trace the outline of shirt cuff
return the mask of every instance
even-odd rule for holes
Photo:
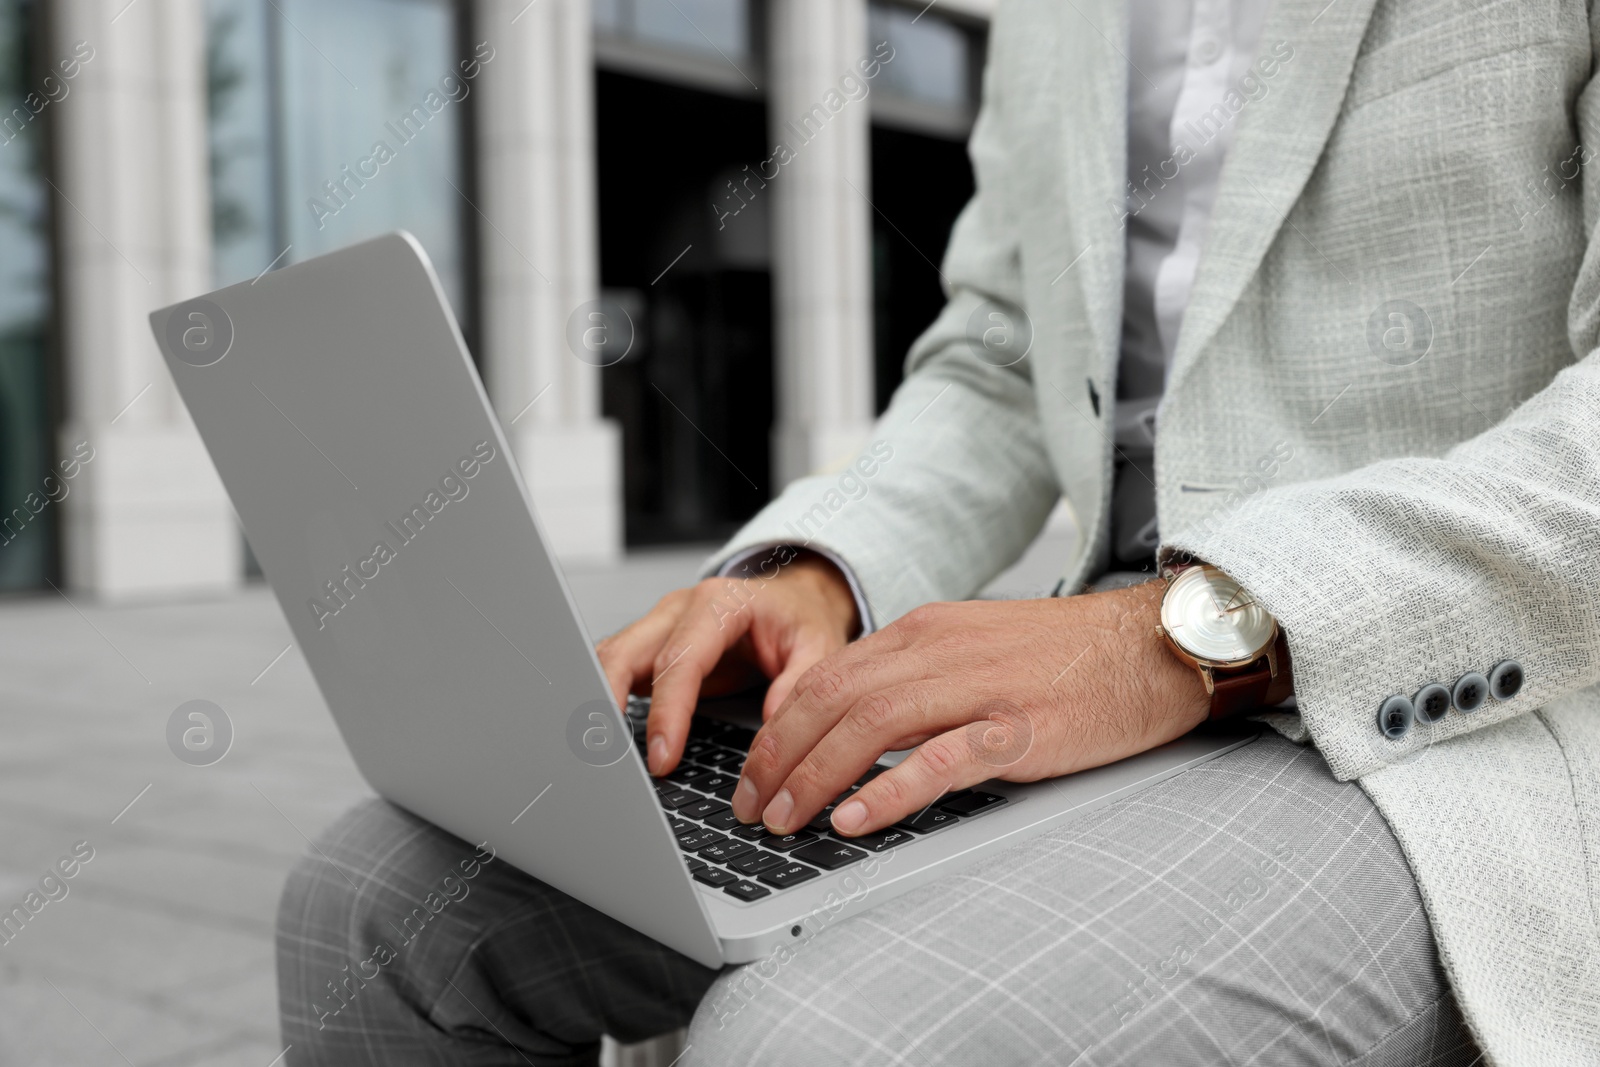
[[[781,542],[770,542],[751,547],[730,557],[717,571],[718,577],[737,576],[749,578],[758,576],[751,569],[751,563],[759,557],[769,558],[777,549],[787,548],[796,553],[802,551],[811,553],[821,557],[833,565],[845,579],[856,604],[861,627],[858,637],[874,632],[875,626],[867,599],[854,571],[844,560],[828,549],[817,546],[796,546]]]

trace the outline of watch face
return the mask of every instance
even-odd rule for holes
[[[1188,567],[1177,575],[1165,593],[1161,606],[1161,623],[1172,640],[1193,657],[1218,665],[1236,665],[1252,661],[1262,655],[1275,636],[1275,623],[1272,617],[1231,578],[1212,565]]]

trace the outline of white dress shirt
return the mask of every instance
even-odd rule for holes
[[[1158,542],[1154,494],[1155,417],[1203,245],[1223,163],[1239,117],[1253,94],[1238,91],[1255,58],[1268,0],[1129,0],[1129,56],[1124,315],[1113,435],[1119,451],[1113,492],[1112,559],[1120,567],[1151,569]],[[1230,96],[1241,105],[1237,113],[1226,101]]]

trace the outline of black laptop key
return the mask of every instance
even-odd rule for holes
[[[834,841],[822,840],[795,850],[791,853],[792,857],[831,871],[863,859],[868,855],[866,851]]]
[[[711,794],[724,787],[736,785],[738,780],[737,775],[731,775],[725,772],[718,771],[699,780],[694,787],[704,793]]]
[[[704,862],[692,857],[686,857],[687,866],[691,874],[709,868],[710,864]]]
[[[770,895],[771,890],[751,882],[739,880],[723,887],[724,892],[742,901],[751,902],[758,900]]]
[[[905,830],[892,827],[855,837],[839,838],[851,844],[875,852],[881,852],[912,839],[914,835]]]
[[[816,869],[799,863],[787,863],[782,866],[760,873],[757,877],[760,882],[778,889],[786,888],[819,876],[820,872]]]
[[[792,834],[782,836],[769,834],[759,839],[759,844],[767,848],[780,852],[788,852],[817,840],[817,836],[809,831],[802,830]]]
[[[699,831],[701,828],[696,824],[684,819],[669,816],[669,824],[674,836],[682,836],[684,834]]]
[[[705,799],[699,794],[686,789],[676,789],[676,790],[659,794],[659,800],[662,806],[668,810],[674,810]]]
[[[708,861],[718,863],[727,863],[756,851],[756,846],[748,842],[729,839],[721,841],[698,850],[699,856]]]
[[[706,859],[706,853],[711,847],[730,843],[731,839],[722,834],[718,834],[712,831],[705,831],[710,835],[708,839],[702,841],[691,850]]]
[[[829,805],[810,820],[806,825],[806,829],[818,833],[823,833],[831,829],[831,819],[834,809],[833,805]]]
[[[729,724],[704,716],[696,716],[691,719],[689,736],[694,739],[698,739],[716,742],[721,740],[732,728]]]
[[[704,821],[707,825],[722,831],[736,831],[745,827],[725,804],[722,811],[706,817]]]
[[[724,801],[730,801],[739,781],[736,776],[719,772],[697,782],[695,789]]]
[[[669,780],[665,778],[652,778],[651,783],[658,795],[664,795],[668,793],[674,792],[682,788],[677,782]]]
[[[919,834],[929,833],[959,821],[956,815],[931,807],[898,823],[897,828],[908,829]]]
[[[722,835],[708,829],[698,829],[693,832],[679,836],[677,840],[679,845],[684,851],[697,852],[704,847],[727,839]]]
[[[734,836],[743,840],[753,840],[758,841],[764,837],[769,836],[769,832],[764,825],[757,823],[752,825],[742,825],[731,831]]]
[[[722,770],[727,773],[737,774],[745,760],[745,753],[726,749],[720,749],[715,752],[702,757],[702,762],[709,766]]]
[[[731,810],[727,805],[715,800],[702,800],[695,803],[689,804],[677,809],[679,814],[687,818],[698,819],[705,819],[711,816]]]
[[[729,863],[728,866],[734,870],[747,875],[753,875],[785,865],[787,861],[784,857],[768,851],[755,851]]]
[[[716,750],[715,746],[709,741],[691,738],[685,746],[682,757],[687,760],[697,760],[701,757]]]
[[[716,887],[726,886],[739,880],[737,876],[731,872],[714,867],[707,866],[706,868],[694,872],[693,877],[700,882]]]
[[[676,783],[681,787],[691,786],[714,772],[712,769],[685,761],[665,776],[667,781]]]
[[[730,747],[736,748],[747,752],[755,737],[755,731],[744,727],[735,726],[730,724],[724,738],[721,743]]]
[[[972,791],[964,795],[945,801],[939,805],[939,810],[959,816],[970,816],[1006,804],[1006,798],[990,793],[978,791]]]

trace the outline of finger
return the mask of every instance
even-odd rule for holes
[[[770,720],[781,705],[787,700],[799,678],[813,666],[845,645],[823,627],[806,627],[796,636],[784,668],[772,679],[763,703],[763,721]]]
[[[651,677],[651,670],[655,657],[683,611],[685,597],[667,596],[647,614],[616,634],[602,640],[596,650],[609,685],[619,707],[625,706],[628,694],[635,690],[639,681]]]
[[[979,783],[993,777],[993,768],[974,757],[967,729],[963,728],[939,734],[916,748],[897,766],[878,776],[839,805],[832,814],[833,828],[842,835],[855,836],[893,825],[930,807],[947,794]]]
[[[826,733],[789,774],[763,812],[762,821],[776,832],[793,832],[851,786],[886,750],[914,745],[968,720],[971,714],[944,695],[949,689],[926,681],[872,691],[851,707],[833,728]]]
[[[855,676],[852,672],[867,673],[875,668],[884,669],[896,654],[908,652],[912,644],[906,628],[898,622],[882,630],[837,647],[812,666],[834,667],[839,674]],[[774,704],[766,717],[769,721],[778,719],[798,706],[804,715],[816,711],[819,704],[828,703],[840,698],[829,679],[808,670],[801,672],[786,697]],[[852,694],[851,702],[861,694]]]
[[[746,823],[765,818],[785,779],[826,734],[867,694],[921,680],[926,670],[918,657],[903,650],[871,656],[857,651],[859,642],[830,655],[803,673],[789,697],[756,734],[732,802],[735,815]],[[771,816],[786,815],[781,806]],[[878,645],[893,647],[887,640]]]
[[[738,642],[750,628],[753,612],[729,607],[727,583],[713,578],[694,587],[684,610],[652,660],[651,692],[652,699],[647,728],[647,762],[651,773],[659,776],[675,768],[681,754],[703,681],[717,666],[726,651]]]

